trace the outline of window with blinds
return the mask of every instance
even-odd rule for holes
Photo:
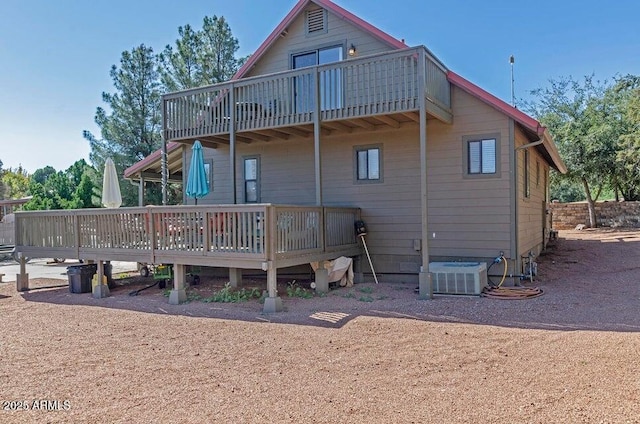
[[[496,174],[496,139],[483,139],[481,140],[472,140],[468,142],[468,174]]]

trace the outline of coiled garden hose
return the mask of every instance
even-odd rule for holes
[[[543,295],[543,290],[537,287],[530,288],[528,287],[485,287],[480,295],[484,297],[499,299],[513,300],[534,298]]]

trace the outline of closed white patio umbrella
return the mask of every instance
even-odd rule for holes
[[[106,159],[103,178],[102,203],[106,208],[117,208],[121,206],[122,200],[117,172],[113,161],[110,157]]]

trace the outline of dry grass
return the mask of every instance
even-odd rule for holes
[[[239,304],[192,303],[170,306],[160,291],[147,291],[136,297],[127,296],[130,287],[116,289],[109,299],[96,300],[87,295],[70,295],[65,288],[16,293],[14,285],[0,284],[0,313],[3,331],[0,336],[0,399],[3,409],[11,400],[30,407],[28,411],[0,411],[0,422],[123,423],[169,422],[173,423],[234,422],[398,423],[639,422],[640,374],[640,331],[638,275],[639,231],[604,231],[562,232],[556,248],[542,258],[538,285],[546,291],[540,299],[509,301],[463,297],[439,297],[431,301],[418,301],[411,285],[367,284],[334,290],[326,297],[284,299],[289,311],[271,316],[261,315],[258,300]],[[30,410],[37,405],[63,410]]]

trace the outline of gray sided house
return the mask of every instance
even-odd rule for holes
[[[212,191],[197,204],[272,204],[358,207],[368,230],[366,241],[378,276],[384,281],[420,281],[422,292],[428,279],[426,263],[436,261],[491,261],[503,252],[511,269],[521,273],[524,258],[537,256],[547,243],[551,229],[547,211],[549,170],[567,171],[547,130],[535,120],[448,69],[423,46],[409,47],[328,0],[300,0],[234,77],[228,83],[168,94],[163,97],[164,134],[167,145],[167,181],[186,181],[191,145],[196,139],[203,143]],[[162,155],[158,152],[125,171],[125,177],[140,181],[161,180]],[[365,259],[357,264],[365,274],[371,271]],[[193,204],[193,199],[184,198],[184,204]]]

